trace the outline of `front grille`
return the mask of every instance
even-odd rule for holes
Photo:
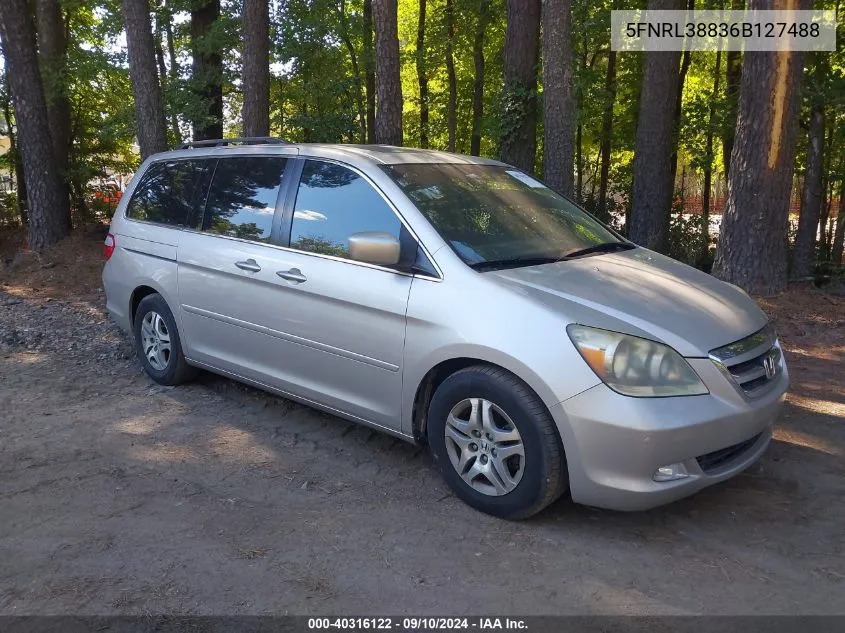
[[[748,440],[698,457],[696,459],[700,467],[705,474],[712,473],[737,460],[756,444],[762,434],[758,434]]]
[[[773,328],[769,324],[765,328],[741,340],[711,351],[709,355],[712,361],[726,374],[742,393],[752,398],[761,395],[782,371],[782,354]]]

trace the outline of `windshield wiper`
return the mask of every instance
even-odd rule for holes
[[[563,255],[561,259],[565,260],[593,254],[610,252],[618,250],[629,250],[635,248],[635,245],[625,242],[608,242],[599,244],[589,247],[568,252]]]
[[[477,271],[485,271],[490,270],[532,266],[553,263],[560,261],[562,256],[556,255],[554,256],[528,256],[478,262],[469,264],[471,268]]]
[[[608,242],[581,249],[574,250],[564,254],[523,256],[503,259],[478,262],[469,264],[474,270],[481,271],[533,266],[560,262],[592,254],[603,253],[619,250],[629,250],[637,247],[629,242]]]

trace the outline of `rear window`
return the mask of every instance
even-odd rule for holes
[[[198,190],[204,189],[203,183],[209,174],[209,167],[214,164],[210,161],[180,160],[178,161],[165,161],[153,163],[143,175],[141,181],[134,192],[127,208],[127,217],[137,220],[141,220],[173,226],[187,226]]]
[[[275,157],[234,157],[220,159],[216,167],[206,203],[202,231],[249,240],[265,242],[269,241],[286,159]]]

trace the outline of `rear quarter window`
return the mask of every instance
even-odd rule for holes
[[[128,218],[179,227],[186,226],[190,221],[198,193],[206,187],[213,161],[180,160],[178,161],[164,161],[153,163],[142,176],[128,204],[126,214]]]

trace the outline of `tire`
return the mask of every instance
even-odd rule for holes
[[[427,417],[427,439],[435,464],[449,486],[458,497],[477,510],[502,518],[517,520],[532,516],[553,502],[568,489],[568,478],[563,447],[551,416],[539,397],[521,380],[506,370],[488,365],[474,365],[458,371],[442,381],[431,399]],[[490,424],[478,422],[486,417]],[[523,447],[519,456],[519,441]],[[502,459],[506,452],[512,456]],[[502,477],[503,467],[508,472]]]
[[[140,301],[134,317],[134,331],[136,352],[147,374],[157,383],[170,386],[178,385],[193,379],[198,373],[197,369],[188,365],[182,350],[181,339],[172,313],[163,297],[158,294],[150,294]],[[157,341],[154,345],[151,349],[151,341]],[[165,345],[165,335],[168,339]]]

